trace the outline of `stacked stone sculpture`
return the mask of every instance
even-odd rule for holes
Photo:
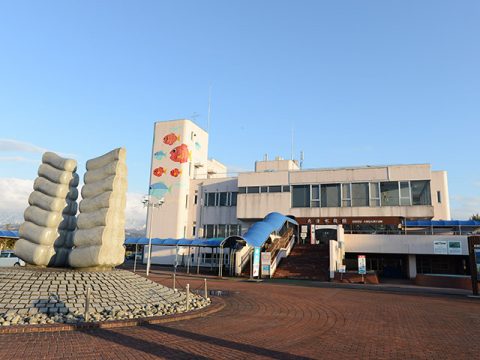
[[[15,253],[28,263],[42,267],[49,266],[66,266],[68,259],[69,253],[73,245],[72,239],[76,224],[77,202],[79,177],[76,173],[77,164],[76,160],[63,158],[51,152],[46,152],[43,156],[38,172],[38,177],[34,183],[34,189],[29,198],[29,205],[24,214],[25,221],[19,228],[19,239],[15,245]]]
[[[124,230],[125,226],[125,216],[127,181],[126,149],[118,148],[102,156],[89,160],[86,165],[87,171],[84,177],[84,185],[82,189],[82,199],[80,203],[80,213],[78,217],[77,226],[73,242],[74,247],[69,258],[70,266],[77,268],[111,268],[123,263],[125,254],[124,244],[125,238]]]

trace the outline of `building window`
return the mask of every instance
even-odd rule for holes
[[[290,192],[290,185],[286,185],[282,186],[282,191],[285,192]]]
[[[311,185],[311,196],[310,207],[320,207],[320,185]]]
[[[277,193],[281,192],[282,188],[281,190],[281,186],[269,186],[269,192],[272,193]]]
[[[418,181],[410,181],[411,187],[412,201],[412,205],[431,205],[430,184],[430,180],[422,180]]]
[[[379,183],[370,183],[370,206],[375,207],[377,207],[381,206],[380,197],[380,190]]]
[[[266,186],[262,186],[261,189],[261,193],[267,193],[268,191],[268,187]]]
[[[247,193],[258,193],[260,192],[260,188],[257,186],[249,186],[251,187],[247,187]]]
[[[340,184],[325,184],[321,185],[321,206],[324,207],[340,207]]]
[[[442,201],[441,196],[441,192],[439,191],[437,191],[437,202],[440,204]]]
[[[198,200],[198,196],[196,193],[194,196],[194,205],[197,205]]]
[[[362,207],[369,206],[369,184],[367,183],[353,183],[351,187],[352,192],[352,196],[351,198],[352,202],[352,206],[357,207]]]
[[[230,206],[237,206],[237,197],[238,193],[237,192],[233,192],[232,191],[231,196]]]
[[[227,192],[221,192],[218,194],[219,200],[219,206],[227,206]]]
[[[204,237],[207,238],[213,238],[214,236],[214,225],[210,224],[206,225],[204,225]]]
[[[188,209],[188,194],[186,194],[185,201],[185,208]]]
[[[292,186],[292,207],[309,207],[310,205],[310,185],[296,185]]]
[[[246,192],[246,187],[239,187],[238,189],[238,193],[243,194],[247,193]]]
[[[217,232],[216,237],[225,238],[226,236],[226,225],[222,224],[218,224],[220,225],[217,225]]]
[[[194,225],[192,229],[192,236],[195,237],[196,235],[196,226]]]
[[[216,193],[210,192],[211,193],[206,193],[206,202],[205,206],[215,206],[216,204]]]
[[[350,207],[352,206],[351,189],[351,184],[342,184],[342,207]]]
[[[380,184],[381,196],[381,205],[384,206],[398,206],[399,204],[399,187],[398,182],[383,182]]]
[[[405,206],[411,206],[410,185],[408,181],[401,181],[400,183],[399,181],[400,193],[400,205]]]

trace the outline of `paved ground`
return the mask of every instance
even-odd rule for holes
[[[224,297],[227,304],[225,309],[209,317],[160,325],[149,325],[138,327],[57,333],[0,335],[0,359],[74,359],[145,359],[156,358],[189,359],[249,359],[253,358],[280,359],[334,358],[339,359],[450,359],[477,359],[480,352],[480,301],[468,299],[463,296],[440,295],[431,293],[426,296],[408,293],[325,287],[317,287],[313,282],[300,286],[301,282],[289,283],[284,282],[252,283],[238,281],[209,279],[210,288],[228,290],[230,295]],[[203,280],[179,278],[182,286],[188,281],[192,288],[200,288]],[[153,275],[154,279],[166,285],[172,282],[163,275]]]

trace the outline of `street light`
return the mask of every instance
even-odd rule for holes
[[[149,241],[148,244],[149,247],[148,252],[147,262],[146,275],[148,278],[149,274],[151,262],[152,244],[151,230],[152,226],[152,220],[154,209],[161,206],[164,202],[164,198],[159,199],[150,195],[145,195],[142,201],[143,205],[148,208],[149,218],[148,225],[149,223],[148,236]]]

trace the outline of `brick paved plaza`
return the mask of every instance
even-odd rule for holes
[[[469,299],[463,296],[419,295],[295,285],[284,283],[252,283],[240,281],[209,279],[210,288],[229,291],[228,295],[223,297],[226,307],[211,316],[163,324],[113,329],[101,329],[65,332],[17,334],[0,334],[0,359],[145,359],[158,358],[191,359],[248,359],[253,358],[276,359],[305,359],[309,358],[362,359],[477,359],[480,352],[480,301]],[[180,278],[181,283],[189,282],[193,288],[200,287],[202,280]],[[171,282],[163,275],[154,275],[153,279],[164,284]]]

